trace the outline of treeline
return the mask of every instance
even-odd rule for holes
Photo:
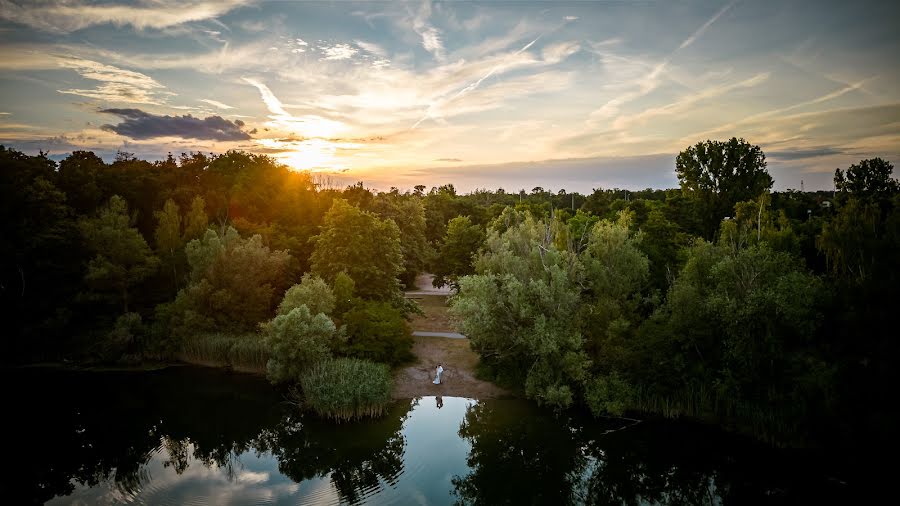
[[[637,410],[725,418],[775,432],[805,431],[812,419],[836,421],[855,432],[882,433],[892,422],[888,385],[894,383],[896,348],[891,318],[897,293],[898,189],[890,164],[880,159],[865,160],[835,174],[836,192],[772,192],[762,150],[742,140],[699,142],[676,157],[680,189],[631,191],[598,188],[589,195],[537,188],[515,192],[480,190],[460,196],[452,185],[374,192],[358,184],[339,190],[305,172],[295,172],[267,157],[240,152],[211,155],[195,153],[152,163],[122,153],[111,164],[88,152],[76,152],[57,164],[47,158],[0,148],[0,205],[4,214],[0,247],[0,294],[7,330],[5,362],[70,359],[79,361],[204,360],[250,368],[270,367],[270,377],[301,381],[302,371],[279,368],[278,362],[310,365],[338,356],[396,364],[408,359],[411,340],[404,317],[416,309],[401,294],[423,270],[436,273],[435,283],[459,287],[453,306],[489,374],[504,383],[521,385],[529,396],[550,406],[588,405],[596,414]],[[817,424],[826,433],[835,424]]]

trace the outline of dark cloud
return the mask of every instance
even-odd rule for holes
[[[827,147],[816,147],[818,148],[798,149],[788,149],[777,151],[772,151],[767,153],[767,157],[772,159],[788,161],[793,160],[799,160],[834,155],[844,154],[845,151],[838,149]]]
[[[135,139],[148,139],[162,137],[177,137],[202,140],[229,141],[251,140],[250,134],[242,130],[244,122],[240,120],[230,121],[218,116],[210,116],[206,118],[200,118],[189,115],[179,116],[168,116],[151,114],[138,109],[105,109],[98,112],[116,115],[124,120],[117,125],[105,124],[102,129]]]
[[[442,162],[461,162],[464,160],[457,158],[440,158],[435,160],[435,161]]]

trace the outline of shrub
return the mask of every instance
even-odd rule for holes
[[[344,348],[346,355],[394,365],[413,359],[411,351],[413,341],[411,332],[400,311],[386,302],[361,302],[343,315],[344,330],[348,340]]]
[[[325,315],[321,313],[313,315],[304,304],[286,314],[277,316],[267,327],[266,344],[272,354],[267,365],[267,377],[274,383],[298,380],[301,372],[313,364],[330,357],[330,344],[338,336],[334,323]]]
[[[341,421],[381,416],[391,399],[392,379],[387,365],[351,358],[340,358],[319,362],[300,374],[300,381],[304,396],[304,405],[325,418]]]

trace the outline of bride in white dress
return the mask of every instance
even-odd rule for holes
[[[441,383],[441,377],[444,370],[441,364],[439,364],[436,370],[436,375],[433,384],[437,384],[436,385]]]

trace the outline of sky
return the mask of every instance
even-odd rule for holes
[[[239,149],[272,156],[295,169],[322,173],[339,182],[361,181],[375,189],[454,184],[458,190],[542,188],[587,192],[594,188],[676,188],[675,155],[701,140],[740,137],[763,148],[777,188],[831,189],[834,170],[874,156],[900,163],[900,2],[825,0],[639,0],[556,2],[304,2],[243,0],[43,1],[0,1],[0,144],[30,153],[47,152],[56,160],[75,150],[90,150],[110,161],[119,150],[150,160],[192,151],[216,152]]]

